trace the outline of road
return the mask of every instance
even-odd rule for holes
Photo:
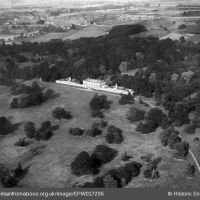
[[[197,160],[197,159],[191,149],[189,149],[189,153],[191,156],[196,166],[199,173],[200,173],[200,165]],[[157,107],[155,106],[149,102],[144,100],[141,100],[146,103],[147,103],[150,107],[155,108]],[[184,140],[181,136],[180,134],[179,137],[180,137],[183,142]],[[135,97],[137,98],[138,101],[139,99],[139,97]]]

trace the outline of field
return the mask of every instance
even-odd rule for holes
[[[98,26],[88,26],[81,29],[76,31],[77,30],[71,30],[67,32],[59,33],[51,33],[47,34],[37,37],[29,39],[28,40],[28,41],[33,42],[47,42],[52,39],[56,39],[69,40],[67,39],[73,40],[78,39],[82,37],[96,37],[101,36],[106,34],[106,30],[102,27]]]
[[[70,32],[55,33],[51,33],[36,37],[29,39],[28,40],[28,41],[33,42],[47,42],[52,39],[60,39],[69,35],[73,34],[75,31],[68,31]]]
[[[8,88],[0,87],[0,116],[12,116],[12,123],[20,123],[19,128],[13,133],[1,138],[0,145],[0,161],[11,166],[16,165],[19,160],[23,166],[30,166],[29,171],[25,178],[19,183],[19,187],[40,187],[44,188],[49,187],[55,188],[62,187],[70,187],[75,183],[82,183],[86,181],[92,180],[93,176],[87,176],[77,177],[71,174],[70,169],[70,164],[76,155],[82,151],[92,152],[97,144],[107,144],[104,137],[106,132],[104,131],[103,135],[92,138],[85,135],[76,138],[68,133],[70,127],[90,128],[94,120],[90,116],[88,102],[96,92],[83,91],[65,86],[61,86],[53,84],[47,84],[43,85],[53,89],[61,95],[55,99],[51,99],[39,107],[34,107],[26,109],[19,109],[11,110],[9,107],[9,101],[12,97],[9,93]],[[118,101],[119,97],[114,95],[107,95],[109,100],[113,101],[110,110],[105,112],[106,120],[110,125],[114,125],[122,129],[125,141],[122,144],[108,145],[118,150],[118,156],[111,162],[105,165],[101,168],[100,175],[106,172],[108,169],[115,168],[124,164],[121,158],[122,153],[126,152],[134,158],[130,160],[142,162],[140,157],[151,153],[155,158],[159,156],[163,158],[159,166],[160,172],[160,177],[158,180],[151,182],[144,181],[142,173],[136,178],[131,181],[127,187],[163,187],[167,186],[176,187],[194,187],[200,184],[199,176],[196,172],[195,178],[191,179],[185,178],[186,163],[191,162],[190,157],[185,161],[175,161],[172,156],[172,151],[162,147],[158,137],[160,129],[154,133],[145,135],[135,132],[135,124],[130,124],[126,118],[126,114],[130,106],[119,106]],[[54,135],[49,141],[43,142],[34,142],[30,147],[24,148],[20,148],[13,145],[20,138],[24,136],[23,125],[24,121],[34,121],[39,128],[40,123],[46,120],[50,120],[53,125],[60,125],[59,129],[54,131]],[[74,118],[69,121],[64,120],[60,122],[51,117],[52,109],[57,106],[63,106],[73,113]],[[30,150],[37,146],[41,150],[35,154]],[[136,106],[145,109],[149,109],[136,102]]]

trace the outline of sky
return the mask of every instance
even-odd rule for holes
[[[129,2],[136,2],[140,1],[138,2],[144,1],[148,2],[149,1],[149,2],[154,1],[162,1],[160,2],[170,1],[170,0],[4,0],[0,0],[0,7],[5,6],[9,6],[22,5],[39,4],[48,4],[50,5],[55,4],[62,3],[66,4],[72,2],[79,2],[83,1],[84,2],[89,1],[87,2],[104,1],[112,1]],[[182,2],[185,0],[177,0],[176,1]],[[173,1],[175,0],[171,0],[171,1]],[[191,3],[191,0],[190,1]]]

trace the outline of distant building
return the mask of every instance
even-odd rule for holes
[[[57,80],[56,79],[56,83],[61,84],[72,86],[79,87],[87,89],[91,89],[94,90],[107,92],[111,93],[122,94],[126,95],[130,93],[132,94],[135,92],[131,89],[129,89],[122,87],[118,87],[117,84],[114,86],[108,86],[104,81],[100,80],[91,79],[89,78],[85,80],[83,80],[83,84],[81,84],[75,81],[70,78],[67,79]]]
[[[100,80],[91,79],[87,78],[89,79],[83,80],[83,86],[87,88],[93,89],[97,89],[103,86],[104,84],[105,86],[105,82]]]

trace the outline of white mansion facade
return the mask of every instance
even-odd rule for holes
[[[66,85],[77,87],[79,87],[89,89],[100,91],[111,92],[109,93],[123,94],[127,95],[129,93],[133,94],[134,92],[133,90],[122,87],[116,86],[118,85],[112,86],[108,86],[105,82],[101,80],[91,79],[90,78],[83,80],[83,84],[77,83],[79,82],[73,81],[70,77],[66,79],[56,80],[56,83]]]

